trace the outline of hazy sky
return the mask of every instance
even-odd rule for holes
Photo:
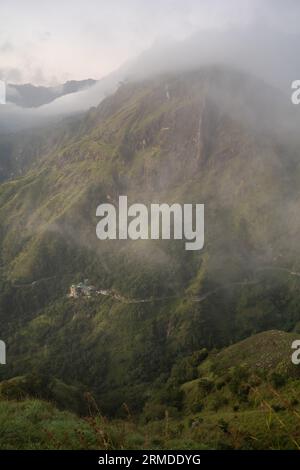
[[[156,41],[171,39],[181,39],[200,29],[225,29],[235,27],[244,27],[249,24],[258,23],[283,30],[299,32],[300,4],[299,0],[50,0],[0,0],[1,29],[0,34],[0,74],[10,82],[32,82],[38,84],[49,84],[65,81],[69,79],[100,78],[116,68],[128,59],[134,57],[143,50],[148,48]]]

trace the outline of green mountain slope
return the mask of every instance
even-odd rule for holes
[[[150,400],[154,389],[167,381],[176,362],[204,349],[221,348],[260,331],[277,328],[291,331],[300,320],[298,219],[299,195],[295,189],[299,185],[298,141],[294,134],[289,140],[283,128],[278,128],[278,102],[274,104],[272,90],[262,83],[237,72],[220,68],[205,68],[196,72],[124,85],[90,112],[54,146],[50,145],[20,177],[4,182],[0,187],[1,292],[0,301],[1,336],[8,344],[8,365],[0,370],[1,378],[6,379],[27,373],[46,374],[71,386],[81,386],[95,395],[105,414],[121,414],[124,401],[135,412],[140,412]],[[186,252],[182,241],[118,241],[100,242],[96,237],[96,207],[103,202],[116,201],[121,194],[127,194],[130,202],[205,203],[205,248],[198,252]],[[118,293],[118,297],[66,298],[70,285],[86,278],[99,289],[108,289]],[[181,409],[182,403],[178,387],[174,390],[166,391],[170,407]],[[266,118],[274,108],[272,123]]]

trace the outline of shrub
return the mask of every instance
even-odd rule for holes
[[[270,376],[270,380],[273,387],[277,389],[282,387],[286,384],[287,380],[286,376],[277,372],[273,372]]]
[[[145,422],[149,422],[153,420],[160,420],[164,419],[166,411],[166,407],[160,404],[150,403],[152,402],[147,402],[144,408],[144,412]]]
[[[202,411],[204,407],[203,403],[199,402],[195,402],[191,405],[190,409],[192,413],[197,413]]]
[[[250,386],[248,382],[249,375],[249,371],[243,366],[237,366],[239,367],[234,367],[231,371],[231,381],[230,379],[229,387],[232,393],[236,395],[240,400],[245,401],[248,399],[248,395],[250,390]]]
[[[276,412],[284,411],[285,410],[285,406],[281,405],[283,404],[278,403],[274,403],[273,405],[272,403],[272,409]]]
[[[221,378],[222,379],[217,379],[215,383],[216,388],[217,390],[221,390],[226,384],[225,380]]]
[[[228,398],[221,394],[216,394],[212,402],[211,406],[212,410],[217,411],[222,407],[228,405]]]
[[[218,421],[218,425],[221,430],[225,433],[228,433],[229,427],[229,423],[223,419],[221,419]]]
[[[201,378],[200,380],[199,378],[198,387],[200,391],[201,391],[204,396],[208,395],[213,389],[214,387],[214,382],[207,378]]]

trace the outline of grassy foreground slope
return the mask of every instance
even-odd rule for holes
[[[15,401],[2,398],[0,402],[0,448],[37,449],[233,449],[300,449],[300,387],[299,374],[296,367],[291,365],[289,358],[291,342],[296,335],[277,331],[268,331],[231,346],[217,353],[211,353],[196,370],[197,377],[178,386],[183,394],[183,408],[179,411],[160,401],[162,391],[157,390],[152,396],[152,402],[147,404],[142,414],[138,416],[132,414],[126,403],[123,404],[123,418],[110,420],[103,417],[100,409],[90,394],[84,395],[88,405],[88,417],[79,417],[69,412],[59,411],[50,403],[31,398]],[[172,375],[173,387],[176,380],[178,370],[174,367]],[[274,360],[271,354],[275,346],[277,353]]]

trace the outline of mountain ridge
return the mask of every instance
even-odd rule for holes
[[[7,101],[23,108],[36,108],[50,103],[56,99],[71,93],[75,93],[88,88],[96,84],[98,80],[88,79],[83,80],[71,80],[66,82],[61,85],[51,86],[37,86],[29,83],[23,84],[7,84]]]

